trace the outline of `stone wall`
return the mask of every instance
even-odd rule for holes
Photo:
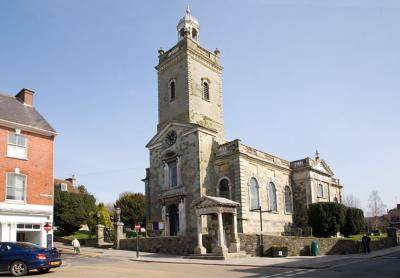
[[[194,248],[197,246],[197,240],[195,236],[180,236],[176,237],[159,237],[139,238],[139,250],[143,252],[158,253],[170,254],[179,255],[185,255],[193,253]],[[136,238],[131,238],[129,239],[124,239],[120,240],[120,249],[129,250],[136,250]]]
[[[319,255],[326,255],[349,254],[361,253],[363,251],[361,242],[343,239],[329,238],[298,237],[279,236],[275,236],[263,235],[264,249],[264,254],[268,257],[271,253],[271,247],[275,245],[280,246],[287,246],[289,256],[310,255],[311,244],[313,240],[317,240],[319,247]],[[241,250],[246,251],[246,253],[256,257],[260,255],[260,235],[251,235],[239,234],[241,245]],[[371,251],[392,247],[392,240],[384,238],[384,239],[371,241]]]
[[[305,256],[310,255],[311,244],[313,240],[317,240],[319,247],[319,255],[353,254],[362,252],[362,244],[358,241],[330,238],[297,237],[275,236],[264,235],[264,249],[266,257],[271,255],[271,247],[274,245],[287,247],[289,256],[296,256],[300,255]],[[183,255],[192,254],[194,249],[197,245],[197,238],[194,236],[180,236],[178,237],[152,237],[139,239],[139,250],[143,252],[171,254],[178,255]],[[260,235],[251,235],[239,234],[241,246],[241,250],[252,256],[260,256]],[[384,239],[380,240],[375,240],[371,242],[371,251],[392,247],[392,241],[389,239]],[[136,250],[136,238],[120,240],[120,249],[129,250]],[[212,240],[207,236],[203,236],[203,245],[207,248],[207,252],[210,252]]]

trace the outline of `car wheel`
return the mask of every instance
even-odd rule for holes
[[[50,268],[41,268],[37,269],[39,273],[45,273],[49,272]]]
[[[24,262],[20,261],[16,261],[12,263],[10,267],[10,271],[12,275],[17,277],[26,275],[28,273],[28,269],[26,264]]]

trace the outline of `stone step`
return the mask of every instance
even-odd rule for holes
[[[191,259],[210,260],[223,260],[235,258],[241,258],[250,256],[248,255],[247,255],[245,251],[239,251],[241,252],[233,253],[229,253],[225,255],[227,256],[220,255],[214,254],[216,253],[198,254],[193,254],[186,256],[182,257],[185,259]]]
[[[191,254],[182,258],[187,259],[192,259],[209,260],[225,260],[225,257],[221,255],[218,255],[214,253],[208,253],[206,254]]]

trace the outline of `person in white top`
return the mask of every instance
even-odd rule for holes
[[[72,244],[75,254],[79,254],[80,252],[80,243],[78,239],[77,238],[73,238],[75,239],[72,242]]]

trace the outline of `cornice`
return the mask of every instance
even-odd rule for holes
[[[28,131],[29,132],[46,136],[50,137],[59,135],[57,134],[59,133],[46,130],[31,126],[18,123],[0,119],[0,126],[4,126],[10,128],[14,128],[12,129],[18,128],[24,131]]]

